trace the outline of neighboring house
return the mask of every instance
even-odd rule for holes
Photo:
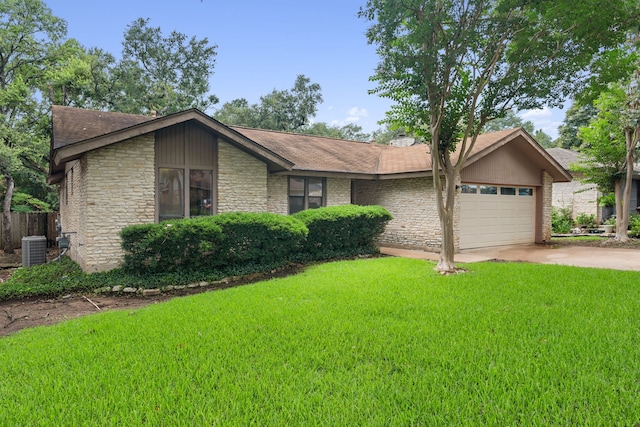
[[[593,214],[599,223],[606,219],[610,214],[615,212],[615,208],[611,209],[609,213],[599,205],[599,199],[602,194],[597,188],[595,184],[582,182],[584,175],[574,170],[576,165],[580,165],[580,154],[575,151],[562,148],[550,148],[546,150],[560,165],[571,173],[574,178],[572,182],[554,182],[553,187],[553,206],[559,208],[569,208],[574,219],[581,213]],[[629,211],[634,214],[640,206],[640,165],[635,164],[631,192],[631,197]]]
[[[239,211],[271,212],[286,214],[313,207],[349,204],[381,204],[394,215],[381,239],[382,244],[438,250],[440,245],[440,225],[437,213],[428,145],[396,147],[224,125],[197,110],[189,110],[159,118],[54,106],[52,110],[53,125],[49,182],[59,186],[61,223],[64,231],[73,232],[69,254],[86,271],[100,271],[118,267],[122,258],[119,231],[127,225],[156,222],[165,219]],[[455,212],[455,236],[457,249],[520,243],[543,242],[551,237],[552,183],[570,181],[570,175],[521,128],[480,135],[460,177],[459,194]]]
[[[574,179],[569,182],[555,182],[553,185],[553,207],[560,208],[566,208],[570,210],[572,214],[572,218],[576,218],[580,213],[593,214],[599,223],[602,219],[602,209],[598,203],[598,199],[602,195],[598,190],[596,185],[592,183],[584,183],[580,180],[584,178],[583,174],[576,171],[574,166],[580,164],[579,153],[572,150],[561,148],[550,148],[546,150],[561,166],[570,172]]]

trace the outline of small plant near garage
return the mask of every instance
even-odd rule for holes
[[[578,227],[590,229],[593,228],[597,228],[598,225],[594,214],[580,213],[579,213],[576,218],[576,224]]]
[[[556,234],[565,234],[570,233],[573,226],[573,221],[570,208],[556,208],[554,207],[552,211],[552,232]]]

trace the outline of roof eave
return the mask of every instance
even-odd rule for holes
[[[168,127],[188,121],[193,120],[215,131],[220,135],[224,137],[231,143],[244,151],[248,152],[268,163],[272,164],[278,168],[289,170],[293,167],[293,163],[272,152],[239,133],[197,110],[192,109],[186,111],[159,118],[120,130],[72,144],[54,150],[53,161],[54,165],[58,166],[65,162],[81,157],[84,153]]]

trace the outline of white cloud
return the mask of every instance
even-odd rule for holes
[[[555,140],[558,136],[558,128],[563,122],[565,114],[564,110],[553,108],[544,107],[543,109],[529,110],[520,112],[519,115],[523,120],[533,122],[536,130],[541,129]]]
[[[368,113],[366,109],[360,109],[357,107],[351,107],[347,112],[349,116],[354,117],[367,117]]]

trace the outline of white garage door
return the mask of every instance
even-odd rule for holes
[[[465,249],[512,244],[530,243],[535,241],[535,191],[534,187],[495,186],[464,183],[462,187],[460,197],[460,249]]]

